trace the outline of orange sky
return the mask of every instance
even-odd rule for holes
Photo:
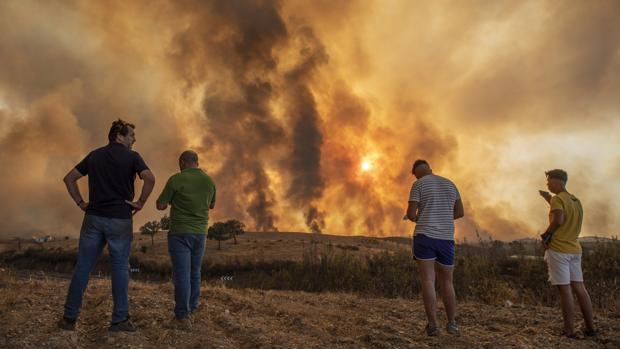
[[[135,228],[162,215],[154,209],[154,200],[176,167],[176,158],[186,147],[197,150],[204,168],[215,178],[219,196],[212,220],[239,218],[252,230],[321,231],[334,234],[409,235],[414,226],[401,221],[413,178],[409,171],[415,158],[428,158],[436,173],[454,180],[461,192],[468,216],[457,224],[457,238],[475,238],[475,231],[501,240],[535,236],[545,228],[548,208],[536,191],[545,187],[544,171],[559,167],[569,171],[568,189],[582,199],[585,213],[583,235],[617,235],[620,158],[620,97],[620,7],[616,1],[568,3],[556,1],[507,2],[389,1],[160,1],[59,2],[3,1],[0,6],[0,196],[6,199],[0,214],[2,236],[28,236],[44,232],[77,236],[81,215],[66,192],[60,178],[92,149],[105,144],[109,124],[119,116],[136,124],[137,149],[159,179],[147,208],[136,217]]]

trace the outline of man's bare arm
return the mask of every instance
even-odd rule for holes
[[[550,212],[550,222],[548,227],[545,232],[549,232],[554,233],[564,222],[564,215],[563,210],[559,209],[557,209]]]
[[[147,200],[151,193],[154,187],[155,181],[155,177],[153,173],[149,170],[144,170],[139,174],[140,178],[144,181],[144,185],[143,185],[141,194],[137,202],[125,201],[132,206],[134,210],[134,215],[138,211],[142,209]]]
[[[210,204],[209,209],[214,209],[215,207],[216,195],[216,191],[214,191],[214,194],[212,200]]]
[[[152,192],[155,182],[155,177],[153,173],[149,170],[145,170],[140,173],[140,176],[144,182],[144,184],[142,188],[142,192],[139,200],[143,203],[145,203]]]
[[[454,205],[453,219],[454,217],[455,221],[457,219],[464,217],[464,209],[463,204],[461,199],[457,199]]]
[[[84,211],[88,205],[83,199],[76,181],[83,176],[77,169],[73,168],[63,179],[69,194],[77,205]]]
[[[551,240],[552,236],[555,232],[564,222],[564,212],[560,209],[556,209],[551,211],[549,215],[550,221],[549,225],[546,230],[541,236],[544,248],[548,248],[548,245]]]
[[[417,216],[418,211],[419,203],[415,201],[409,201],[406,216],[405,218],[411,221],[416,222],[418,217]]]

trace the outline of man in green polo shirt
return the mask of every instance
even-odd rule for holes
[[[198,156],[195,152],[188,150],[182,153],[179,159],[180,172],[170,177],[156,202],[157,209],[164,210],[171,204],[170,223],[170,230],[168,234],[168,250],[171,257],[175,290],[175,317],[173,321],[175,327],[187,330],[191,329],[189,314],[197,308],[199,302],[202,258],[204,254],[206,234],[207,230],[209,209],[213,209],[215,205],[216,190],[213,180],[199,167]]]

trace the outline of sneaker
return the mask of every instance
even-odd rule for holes
[[[188,317],[181,319],[179,319],[175,317],[170,321],[166,327],[170,329],[173,329],[185,331],[190,331],[192,328],[192,324],[190,318]]]
[[[73,319],[67,318],[63,316],[58,322],[57,325],[60,329],[72,331],[75,330],[76,324],[76,319]]]
[[[135,332],[137,329],[135,325],[130,321],[129,317],[128,315],[127,319],[121,322],[116,323],[112,323],[109,328],[110,333],[111,332]]]
[[[459,328],[455,320],[451,322],[449,322],[446,327],[446,331],[450,334],[454,335],[458,335],[459,333]]]
[[[440,332],[438,327],[436,326],[431,326],[428,323],[425,329],[427,336],[432,337],[439,336]]]

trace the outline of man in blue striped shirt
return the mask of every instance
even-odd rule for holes
[[[405,218],[416,223],[413,241],[413,256],[417,263],[420,272],[423,300],[428,321],[426,329],[428,336],[439,336],[439,330],[437,325],[436,310],[435,278],[437,278],[448,320],[447,331],[451,334],[458,334],[459,330],[455,320],[456,310],[456,301],[453,283],[454,255],[455,251],[454,234],[454,220],[464,216],[464,210],[459,192],[453,182],[440,176],[434,175],[428,162],[424,160],[416,160],[411,171],[417,179],[412,186],[409,199],[407,213]]]

